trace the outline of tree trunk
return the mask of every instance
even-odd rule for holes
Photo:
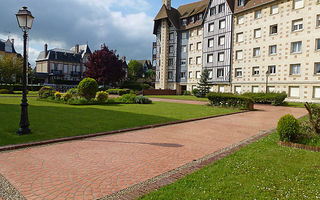
[[[315,133],[318,134],[320,134],[319,119],[319,118],[318,116],[316,120],[313,118],[312,111],[310,104],[307,101],[304,105],[308,112],[309,118],[309,120]]]

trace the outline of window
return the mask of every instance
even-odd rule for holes
[[[207,63],[212,63],[213,61],[213,54],[208,54],[207,57]]]
[[[211,79],[213,78],[213,71],[211,70],[207,71],[209,72],[209,74],[208,78]]]
[[[213,39],[208,39],[208,47],[213,47],[214,45],[214,39],[212,38]]]
[[[236,36],[236,41],[239,42],[243,42],[243,32],[239,33],[237,33]]]
[[[181,59],[181,65],[185,65],[186,63],[186,59]]]
[[[173,73],[172,72],[168,72],[168,79],[172,79],[173,77]]]
[[[199,64],[197,65],[201,64],[201,57],[199,56],[197,57],[196,58],[196,64]]]
[[[183,79],[185,79],[185,72],[181,72],[180,74],[180,78]]]
[[[252,75],[254,76],[258,76],[260,72],[259,67],[253,67],[252,70]]]
[[[197,44],[197,50],[201,50],[202,48],[202,44],[203,43],[199,42]]]
[[[255,29],[254,32],[254,38],[260,38],[261,36],[261,29],[259,28],[260,29]]]
[[[289,97],[299,98],[299,92],[300,94],[299,87],[299,86],[289,86]]]
[[[185,39],[187,38],[187,33],[185,32],[182,33],[182,38]]]
[[[210,23],[208,27],[208,32],[210,32],[214,31],[214,23]]]
[[[237,21],[238,24],[243,24],[244,22],[244,16],[238,16]]]
[[[183,19],[182,21],[182,25],[185,26],[187,25],[187,19]]]
[[[291,45],[291,53],[301,53],[302,49],[302,42],[300,41],[298,42],[292,42]]]
[[[315,74],[320,74],[320,63],[315,63]]]
[[[64,71],[62,72],[67,73],[68,73],[68,65],[64,65]]]
[[[271,5],[270,14],[277,14],[278,12],[278,5],[273,5],[272,7]]]
[[[234,88],[235,93],[240,94],[241,94],[241,86],[235,86],[235,90]]]
[[[269,46],[269,55],[276,55],[277,53],[277,45],[273,45]]]
[[[219,54],[218,52],[218,62],[223,62],[224,60],[224,52],[220,52]]]
[[[198,20],[201,20],[203,18],[203,14],[201,12],[198,16]]]
[[[187,52],[187,47],[188,46],[184,45],[182,47],[183,52]]]
[[[299,64],[291,64],[290,67],[290,75],[299,75],[300,73],[300,69],[301,65]]]
[[[193,58],[189,58],[189,63],[191,66],[193,62]]]
[[[268,66],[268,73],[271,74],[275,74],[276,72],[276,66],[275,65],[272,65]]]
[[[238,0],[237,2],[237,6],[240,7],[245,5],[245,0]]]
[[[254,93],[258,93],[259,91],[259,86],[252,86],[252,92]]]
[[[297,9],[305,7],[304,6],[304,2],[303,1],[305,0],[294,0],[293,3],[293,9]]]
[[[193,78],[193,72],[191,70],[189,73],[189,78]]]
[[[318,86],[314,86],[313,89],[313,98],[320,98],[320,87]]]
[[[171,66],[173,65],[173,59],[171,57],[168,61],[168,65]]]
[[[316,50],[318,50],[319,52],[320,48],[320,38],[318,39],[316,39]]]
[[[222,67],[221,69],[217,69],[217,78],[223,78],[224,76],[224,70]]]
[[[223,19],[224,20],[220,20],[219,23],[219,29],[224,29],[225,27],[225,22],[227,22]]]
[[[253,57],[257,57],[260,56],[260,47],[256,47],[258,48],[254,48],[253,51]]]
[[[257,10],[256,12],[255,10],[255,19],[258,19],[262,17],[262,11],[261,10]]]
[[[224,93],[225,89],[225,87],[220,85],[219,86],[219,93]]]
[[[319,28],[320,26],[320,15],[317,15],[317,18],[316,23]]]
[[[169,53],[173,53],[174,51],[174,47],[173,46],[169,46]]]
[[[201,78],[201,75],[200,71],[196,71],[196,78],[199,79]]]
[[[277,34],[278,32],[278,27],[276,23],[275,25],[271,25],[270,28],[270,35]]]
[[[197,32],[198,35],[202,35],[202,29],[198,29]]]
[[[174,38],[174,33],[170,33],[169,36],[169,40],[173,40]]]
[[[216,7],[212,7],[211,9],[210,7],[210,16],[217,14],[216,13]]]
[[[303,29],[303,19],[300,19],[292,21],[292,31],[298,31]]]
[[[220,13],[225,11],[225,4],[223,3],[224,4],[220,4],[218,10],[219,14]]]
[[[190,46],[189,49],[190,51],[195,50],[193,48],[193,44],[188,45]]]
[[[193,37],[195,32],[196,31],[192,30],[190,32],[191,37]]]
[[[219,45],[224,45],[225,43],[225,36],[220,36],[218,42]]]
[[[241,50],[237,50],[236,53],[236,59],[239,60],[243,59],[243,51]]]
[[[242,68],[236,68],[235,71],[235,77],[242,77]]]
[[[272,93],[273,92],[275,91],[275,86],[268,86],[267,88],[268,92]]]
[[[195,17],[193,15],[190,20],[191,23],[194,23],[195,21]]]

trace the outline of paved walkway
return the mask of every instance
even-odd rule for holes
[[[168,126],[99,137],[32,148],[0,153],[0,173],[27,199],[97,199],[174,169],[192,161],[241,141],[257,134],[261,131],[270,129],[275,127],[279,118],[283,115],[289,113],[299,117],[306,114],[305,109],[284,107],[277,107],[262,105],[256,105],[257,111],[250,112]]]

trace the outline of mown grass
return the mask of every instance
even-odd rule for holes
[[[176,121],[207,116],[238,112],[238,110],[236,110],[199,105],[181,104],[176,103],[156,102],[152,104],[122,104],[100,105],[70,105],[39,101],[35,98],[29,98],[29,111],[30,127],[33,133],[29,135],[19,136],[15,134],[18,128],[20,117],[20,98],[13,97],[11,98],[0,98],[0,145],[5,145],[23,143],[58,138],[80,135],[141,126],[160,123]]]
[[[170,99],[185,100],[203,101],[208,101],[208,99],[206,98],[199,98],[195,96],[187,95],[148,95],[147,97],[161,98]]]
[[[283,199],[320,199],[320,153],[283,147],[277,144],[279,137],[274,133],[256,142],[245,147],[236,153],[232,154],[221,160],[217,161],[211,165],[183,178],[172,184],[164,187],[141,198],[142,200],[153,199],[169,199],[173,200],[180,199],[188,200],[201,199]]]

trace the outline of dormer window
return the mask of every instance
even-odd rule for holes
[[[187,24],[187,19],[183,19],[182,22],[182,26],[186,26]]]
[[[202,20],[203,16],[203,14],[201,12],[198,16],[198,20]]]
[[[190,22],[194,23],[195,21],[195,17],[193,17],[195,16],[191,17],[191,21]]]
[[[245,4],[245,0],[238,0],[237,5],[239,7],[246,5]]]

